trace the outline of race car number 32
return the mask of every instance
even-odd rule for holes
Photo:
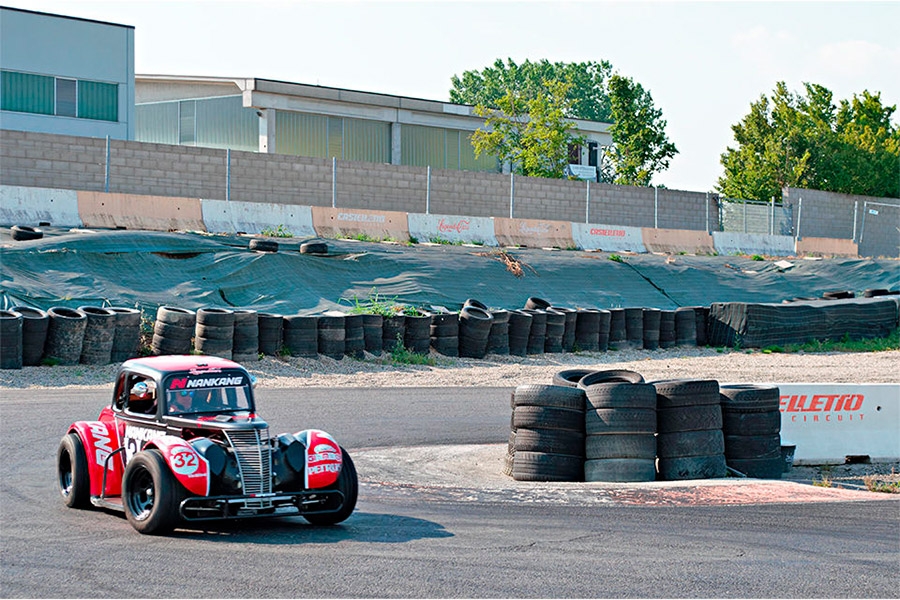
[[[196,454],[189,450],[176,451],[172,454],[171,461],[172,470],[179,474],[185,475],[189,475],[194,473],[198,470],[199,462]]]

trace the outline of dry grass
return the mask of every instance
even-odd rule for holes
[[[506,251],[497,249],[487,252],[477,252],[472,254],[477,256],[486,257],[504,263],[508,271],[518,278],[524,277],[524,272],[523,267],[530,269],[533,273],[537,274],[533,267],[511,255]]]

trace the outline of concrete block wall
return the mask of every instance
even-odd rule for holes
[[[654,223],[654,189],[628,186],[618,186],[610,184],[592,184],[590,205],[589,222],[595,223],[613,224],[634,227],[652,227]],[[584,222],[584,214],[577,221]]]
[[[509,217],[510,181],[509,175],[504,175],[476,172],[466,172],[462,174],[458,171],[431,169],[431,191],[430,212],[436,214],[463,214],[476,217]]]

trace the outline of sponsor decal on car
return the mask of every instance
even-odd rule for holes
[[[336,481],[341,469],[342,459],[341,453],[338,445],[333,438],[324,432],[316,430],[309,430],[307,440],[306,468],[305,472],[306,488],[320,488],[329,486]]]
[[[164,436],[166,433],[162,430],[126,424],[123,437],[124,441],[126,460],[126,464],[137,452],[141,451],[147,441]]]
[[[244,376],[236,375],[238,376],[209,377],[195,378],[171,378],[169,386],[170,390],[192,389],[201,388],[239,386],[244,385]]]

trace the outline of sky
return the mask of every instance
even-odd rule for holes
[[[820,84],[833,92],[836,104],[863,92],[880,93],[883,105],[900,105],[900,1],[887,2],[707,2],[586,0],[571,2],[512,1],[476,2],[423,0],[399,2],[368,0],[177,0],[0,0],[6,6],[135,26],[135,73],[262,78],[443,101],[448,101],[452,76],[489,66],[497,59],[563,62],[610,61],[615,72],[631,78],[649,91],[666,124],[666,134],[679,151],[667,170],[654,176],[653,184],[689,191],[712,191],[722,173],[719,156],[734,144],[732,129],[761,96],[771,96],[777,82],[784,81],[792,92],[803,93],[803,83]]]

